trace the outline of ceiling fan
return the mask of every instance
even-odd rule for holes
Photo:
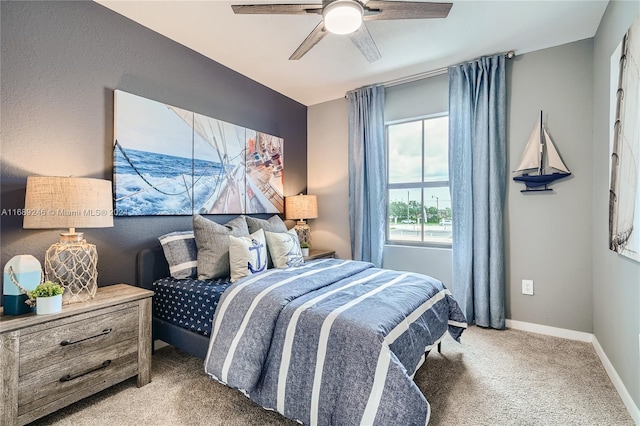
[[[364,21],[410,19],[446,18],[453,4],[418,1],[366,0],[322,0],[322,4],[260,4],[232,5],[235,14],[288,14],[299,15],[318,14],[323,18],[291,56],[289,60],[297,60],[301,58],[330,32],[336,34],[348,34],[351,40],[369,62],[374,62],[382,57],[366,26]]]

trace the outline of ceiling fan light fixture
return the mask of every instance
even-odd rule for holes
[[[329,32],[336,34],[349,34],[355,32],[359,28],[362,23],[362,19],[364,12],[362,5],[358,2],[354,0],[336,0],[325,7],[323,11],[323,15],[325,27]]]

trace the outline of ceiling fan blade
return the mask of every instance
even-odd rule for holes
[[[447,17],[452,6],[452,3],[440,3],[412,1],[395,1],[371,0],[364,5],[365,13],[362,19],[367,21],[372,20],[418,19],[445,18]]]
[[[372,63],[380,59],[381,55],[378,49],[365,24],[363,22],[359,29],[353,33],[352,32],[349,36],[352,42],[356,45],[368,62]]]
[[[323,38],[327,33],[326,29],[325,31],[324,21],[321,21],[307,37],[291,56],[288,60],[298,60],[301,58]]]
[[[322,4],[255,4],[253,5],[233,5],[231,6],[235,14],[286,14],[303,15],[313,13],[322,14]]]

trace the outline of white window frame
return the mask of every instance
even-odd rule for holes
[[[385,244],[399,246],[412,246],[442,248],[452,248],[452,242],[446,243],[424,240],[425,236],[424,225],[425,227],[424,208],[425,204],[424,195],[424,188],[449,188],[450,180],[442,181],[424,181],[425,157],[425,146],[424,123],[426,120],[444,117],[449,115],[448,111],[432,114],[404,119],[385,122],[385,139],[387,184],[387,199],[389,199],[389,191],[397,189],[420,189],[422,207],[421,212],[420,229],[421,241],[403,240],[390,240],[389,235],[390,224],[389,221],[389,202],[387,201],[386,209],[385,228]],[[422,161],[421,170],[422,182],[398,183],[389,183],[390,164],[389,157],[389,126],[413,122],[418,122],[419,120],[422,124],[421,136],[422,138]]]

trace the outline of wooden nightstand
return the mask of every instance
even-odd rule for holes
[[[151,307],[153,292],[124,284],[99,288],[95,298],[87,302],[65,305],[60,313],[45,315],[30,314],[0,317],[0,425],[23,425],[97,392],[136,375],[138,388],[151,382]]]
[[[309,256],[305,257],[304,258],[305,261],[310,260],[320,259],[327,258],[335,258],[335,251],[331,250],[317,249],[313,249],[313,248],[309,250]]]

